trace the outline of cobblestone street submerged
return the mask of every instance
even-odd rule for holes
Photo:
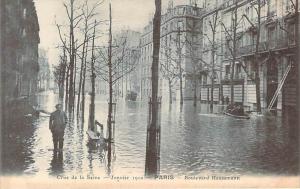
[[[248,120],[237,119],[221,114],[223,106],[215,106],[216,114],[209,114],[207,104],[200,104],[195,109],[191,102],[186,101],[181,111],[177,103],[171,106],[163,104],[161,119],[161,143],[160,174],[179,176],[197,176],[208,172],[213,173],[225,173],[235,175],[250,175],[254,174],[277,175],[292,175],[299,174],[299,139],[297,126],[289,117],[283,118],[270,116],[252,117]],[[51,132],[48,127],[49,117],[41,116],[36,120],[10,125],[7,131],[3,132],[3,143],[5,147],[2,154],[3,172],[7,174],[60,175],[87,175],[91,177],[106,176],[108,171],[106,153],[105,148],[92,148],[87,145],[86,124],[83,126],[76,123],[70,123],[65,132],[65,143],[62,157],[53,156]],[[111,171],[113,175],[143,176],[145,168],[146,134],[147,112],[147,103],[118,101],[117,105],[115,143],[115,152],[113,156]],[[56,95],[51,92],[39,96],[39,103],[42,110],[53,111],[57,99]],[[96,120],[102,123],[106,123],[107,115],[107,100],[96,99]],[[86,119],[88,116],[88,111],[86,111]]]

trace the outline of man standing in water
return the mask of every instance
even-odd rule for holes
[[[60,104],[58,104],[54,107],[56,107],[56,111],[50,114],[49,129],[51,130],[52,134],[54,147],[54,151],[57,151],[58,146],[59,147],[59,151],[61,152],[63,148],[64,135],[64,131],[67,123],[67,117],[65,112],[63,111],[62,110],[62,105]]]

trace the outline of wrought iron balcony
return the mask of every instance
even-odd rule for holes
[[[288,45],[288,39],[285,37],[283,37],[275,40],[271,40],[263,42],[260,43],[258,49],[259,53],[265,52],[271,50],[280,50],[286,48],[292,47],[295,46],[294,44],[290,42]],[[238,55],[240,56],[251,55],[255,53],[256,48],[256,44],[251,44],[253,45],[248,45],[240,47],[238,50]]]
[[[242,73],[239,73],[235,74],[235,79],[240,80],[240,79],[244,79],[244,75]]]

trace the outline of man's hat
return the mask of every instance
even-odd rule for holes
[[[63,105],[59,103],[55,105],[55,108],[58,108],[58,106],[62,106]]]

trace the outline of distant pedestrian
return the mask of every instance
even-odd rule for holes
[[[230,97],[226,96],[225,101],[225,102],[228,106],[229,102],[229,98]]]
[[[62,110],[62,105],[60,104],[58,104],[54,107],[56,107],[56,111],[50,114],[49,129],[51,130],[52,134],[53,141],[54,147],[54,151],[57,151],[59,147],[59,151],[61,152],[63,148],[64,136],[64,132],[67,122],[67,117],[65,112],[63,111]]]

